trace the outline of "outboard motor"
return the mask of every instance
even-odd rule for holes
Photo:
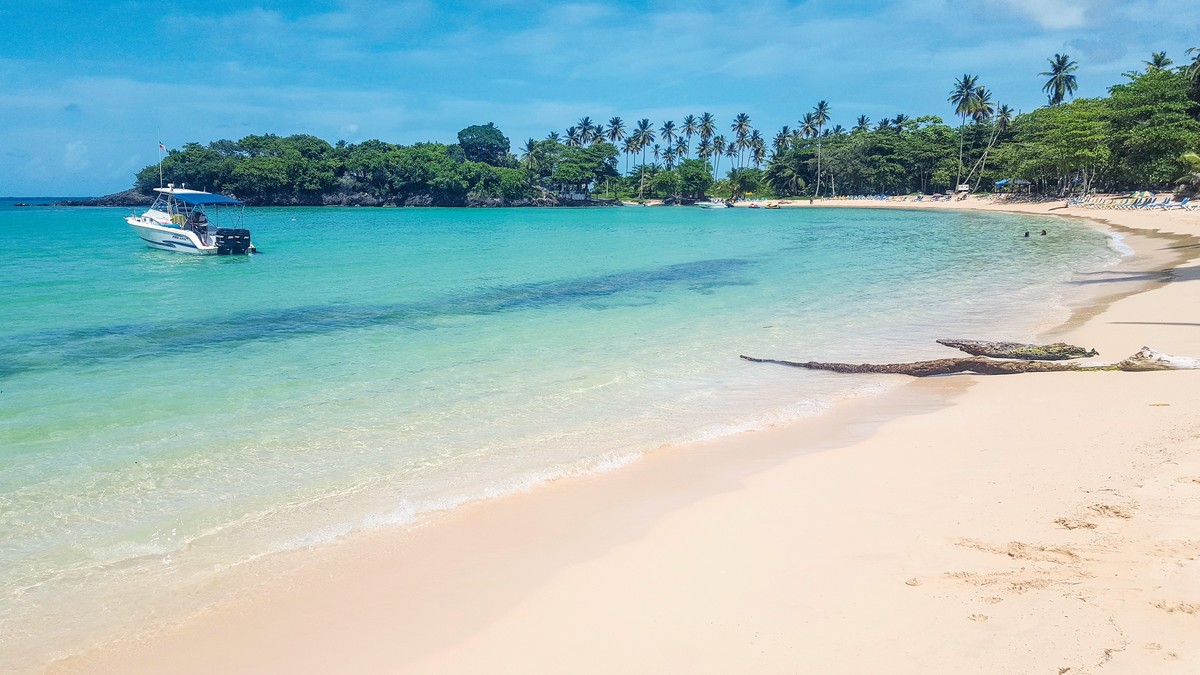
[[[218,255],[245,254],[251,250],[251,245],[250,233],[248,229],[234,228],[220,228],[216,230],[215,241]]]

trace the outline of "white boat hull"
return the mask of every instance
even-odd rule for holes
[[[196,254],[217,254],[217,246],[203,243],[196,233],[176,227],[164,226],[149,218],[131,216],[126,218],[127,222],[150,248]]]

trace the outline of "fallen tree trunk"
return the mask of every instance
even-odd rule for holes
[[[1135,372],[1146,371],[1200,369],[1200,359],[1167,355],[1156,352],[1144,346],[1139,352],[1120,362],[1095,364],[1085,363],[1063,363],[1033,360],[993,360],[982,357],[948,359],[892,364],[857,364],[813,361],[801,362],[758,358],[742,355],[742,359],[753,362],[778,364],[802,368],[843,373],[870,373],[899,374],[922,377],[968,372],[986,375],[1000,375],[1036,372],[1087,371],[1122,371]]]
[[[1041,345],[1007,342],[945,339],[937,339],[938,343],[975,356],[984,356],[992,358],[1035,360],[1062,360],[1097,356],[1098,352],[1092,349],[1088,349],[1060,342],[1047,345]]]

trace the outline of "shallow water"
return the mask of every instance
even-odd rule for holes
[[[263,256],[197,257],[149,250],[123,222],[123,209],[16,207],[0,202],[0,598],[0,664],[32,668],[55,649],[60,654],[200,603],[214,574],[273,552],[321,544],[353,531],[412,522],[421,513],[526,488],[549,478],[616,467],[650,450],[815,415],[840,399],[879,390],[895,380],[804,372],[741,362],[739,354],[791,359],[874,361],[950,355],[937,336],[1026,340],[1065,317],[1064,284],[1076,273],[1110,264],[1118,257],[1103,234],[1067,221],[1054,222],[1049,236],[1020,237],[1048,222],[1010,214],[833,209],[768,210],[669,208],[459,210],[449,209],[258,209],[246,221]]]

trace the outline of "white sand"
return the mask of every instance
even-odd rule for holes
[[[470,506],[417,531],[368,535],[316,551],[280,557],[265,569],[254,591],[158,636],[107,648],[58,665],[61,672],[292,672],[851,673],[1200,672],[1200,371],[1150,373],[1055,373],[1000,377],[960,376],[912,382],[875,399],[851,402],[815,421],[657,453],[609,475],[559,481],[526,494]],[[1052,337],[1098,348],[1105,358],[1120,359],[1146,344],[1166,353],[1200,356],[1200,266],[1185,259],[1200,252],[1194,240],[1129,236],[1140,258],[1095,286],[1100,294],[1154,288],[1125,297]],[[1126,227],[1200,235],[1200,214],[1070,210],[1053,211],[1108,219]],[[1172,283],[1155,282],[1152,271],[1178,264]],[[993,208],[974,201],[918,208]],[[1046,213],[1054,204],[1019,208]]]

